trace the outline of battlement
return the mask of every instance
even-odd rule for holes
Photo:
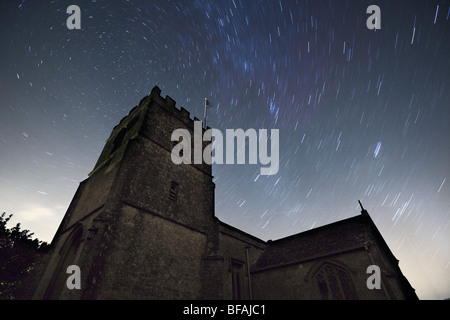
[[[128,115],[122,118],[118,125],[114,126],[111,137],[113,135],[117,128],[121,127],[124,122],[138,109],[144,108],[152,102],[157,104],[173,116],[178,119],[189,127],[194,129],[194,121],[202,121],[195,117],[194,119],[190,118],[190,112],[183,107],[182,106],[179,110],[176,106],[176,101],[169,96],[166,96],[164,99],[161,95],[161,89],[156,85],[152,90],[150,94],[141,99],[138,105],[131,110]],[[203,127],[203,132],[211,127],[207,127],[205,130]]]

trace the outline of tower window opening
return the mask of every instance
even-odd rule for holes
[[[174,181],[171,182],[171,183],[169,195],[169,199],[173,201],[176,201],[177,199],[179,187],[179,184]]]
[[[121,130],[116,137],[113,143],[113,148],[111,152],[112,153],[113,153],[118,149],[119,149],[125,137],[127,131],[126,128],[122,128]]]

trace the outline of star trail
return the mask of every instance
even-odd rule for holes
[[[400,260],[400,267],[421,300],[450,298],[450,182],[450,1],[425,0],[371,1],[222,0],[86,1],[49,1],[10,0],[1,2],[0,97],[0,211],[14,214],[13,221],[34,232],[39,239],[50,242],[79,184],[93,168],[112,129],[155,85],[198,119],[203,119],[204,98],[209,100],[207,124],[224,132],[228,129],[279,129],[279,172],[272,176],[260,176],[258,165],[214,165],[216,214],[219,219],[264,240],[277,239],[360,214],[358,199],[363,203],[395,256]],[[368,30],[366,8],[374,4],[381,9],[381,29]],[[70,4],[81,7],[81,30],[69,30],[66,24]]]

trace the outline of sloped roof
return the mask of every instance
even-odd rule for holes
[[[364,246],[367,240],[364,224],[364,219],[363,215],[353,217],[291,236],[274,241],[268,241],[268,245],[264,252],[258,260],[252,267],[252,271],[256,271],[272,267],[277,267],[326,255],[353,249]]]

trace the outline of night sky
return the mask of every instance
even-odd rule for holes
[[[259,176],[260,165],[213,165],[216,188],[216,215],[223,221],[264,240],[277,239],[360,214],[358,200],[362,201],[396,258],[400,260],[400,267],[421,299],[450,298],[450,1],[425,0],[419,1],[356,1],[187,0],[123,1],[51,1],[7,0],[0,2],[0,210],[14,215],[11,225],[19,222],[42,240],[51,241],[79,184],[93,168],[112,129],[156,85],[193,116],[203,120],[204,98],[209,100],[208,125],[218,129],[280,129],[280,170],[275,176]],[[381,8],[381,29],[374,31],[366,28],[366,9],[373,3]],[[81,7],[81,30],[68,30],[66,8],[73,3]]]

